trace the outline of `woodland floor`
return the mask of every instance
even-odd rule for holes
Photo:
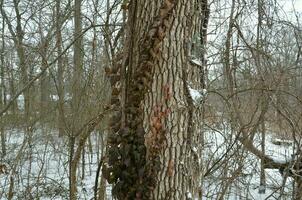
[[[7,156],[5,160],[9,167],[10,173],[6,175],[0,175],[0,199],[5,200],[9,187],[9,181],[12,167],[17,164],[14,189],[16,199],[24,199],[25,196],[30,199],[55,200],[68,199],[68,155],[67,142],[58,137],[56,132],[51,130],[43,131],[39,130],[34,133],[31,148],[26,144],[22,149],[22,144],[25,137],[23,131],[15,130],[7,130]],[[203,183],[204,193],[204,199],[217,199],[218,195],[223,189],[227,182],[226,179],[231,180],[234,175],[237,168],[242,167],[239,174],[228,184],[229,187],[224,198],[229,200],[250,199],[262,200],[267,199],[291,199],[293,185],[290,177],[283,184],[283,178],[278,170],[266,170],[266,178],[267,186],[265,194],[259,194],[260,170],[260,161],[249,153],[243,150],[239,142],[233,142],[235,138],[231,134],[227,126],[214,130],[207,130],[205,137],[205,144],[202,158],[200,162],[206,163],[206,166],[211,166],[222,157],[221,161],[217,165],[217,170],[206,177]],[[78,176],[79,178],[78,184],[79,198],[85,200],[89,200],[93,198],[93,190],[98,160],[97,153],[97,147],[98,139],[96,134],[91,135],[92,147],[92,153],[86,149],[85,157],[84,178],[82,172],[82,163],[79,164]],[[277,138],[272,132],[266,135],[266,153],[270,155],[276,160],[282,162],[290,159],[293,148],[291,143],[288,144],[276,145],[271,142]],[[260,150],[260,137],[256,135],[257,144]],[[20,159],[16,164],[16,157],[20,153]],[[108,187],[108,199],[110,199],[110,187]],[[209,167],[204,167],[205,171]]]

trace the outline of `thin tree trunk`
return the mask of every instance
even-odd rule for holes
[[[262,37],[262,25],[264,4],[262,0],[258,0],[258,7],[257,5],[258,12],[258,16],[257,35],[257,50],[256,65],[258,69],[258,72],[261,78],[263,86],[265,84],[262,76],[261,67],[261,56],[262,56],[260,52],[262,48],[262,43],[261,45]],[[258,191],[260,194],[264,194],[266,190],[266,186],[265,167],[265,160],[262,156],[261,160],[260,169],[260,186]],[[261,133],[261,150],[264,155],[265,155],[265,128],[265,119],[263,116],[260,123]],[[261,98],[263,102],[262,102],[261,106],[264,107],[265,101],[268,99],[264,98],[265,94],[261,91]]]
[[[298,177],[297,179],[296,177],[295,183],[294,196],[294,200],[301,200],[302,198],[302,180]]]
[[[81,179],[82,180],[86,179],[85,178],[85,160],[86,162],[85,157],[85,146],[83,146],[82,155],[82,167],[81,165],[82,169],[81,173],[82,171],[81,176],[82,174]]]
[[[40,122],[42,126],[42,130],[44,133],[44,124],[50,119],[44,119],[48,116],[47,113],[47,108],[49,104],[49,100],[50,96],[49,87],[48,82],[49,84],[49,79],[48,72],[46,71],[41,75],[40,80],[40,104],[39,115],[41,120]],[[41,44],[40,48],[41,60],[41,68],[40,66],[41,71],[47,69],[48,65],[47,57],[47,53],[49,45],[49,38],[48,34],[44,35],[43,31],[42,20],[42,14],[43,16],[42,9],[39,13],[39,31]]]
[[[17,53],[19,60],[19,65],[21,69],[22,84],[25,85],[28,83],[28,66],[26,62],[26,58],[24,46],[23,41],[24,36],[24,32],[22,29],[22,24],[21,19],[22,19],[21,15],[19,11],[19,2],[16,0],[14,0],[14,7],[17,21],[16,28],[16,33],[15,44],[17,48]],[[30,93],[30,89],[29,88],[24,91],[23,96],[24,94],[24,121],[26,125],[26,133],[28,130],[30,111],[30,97],[31,97]],[[13,32],[12,35],[14,35]]]
[[[83,48],[82,41],[84,37],[80,36],[82,30],[81,7],[82,0],[75,0],[74,21],[75,25],[74,34],[74,38],[78,38],[77,39],[74,44],[74,68],[72,86],[72,113],[73,111],[72,120],[72,131],[70,136],[70,195],[70,200],[77,200],[77,167],[80,155],[77,154],[74,150],[76,139],[75,133],[80,130],[81,122],[80,112],[81,108],[81,99],[82,91],[81,93],[83,62],[83,55],[82,48]]]
[[[4,56],[5,42],[4,38],[5,22],[3,18],[2,21],[2,35],[1,39],[2,41],[1,46],[0,59],[1,63],[0,74],[1,77],[0,82],[1,80],[0,89],[0,108],[1,110],[4,104],[5,106],[6,100],[6,89],[4,79],[5,81],[4,75],[5,75],[4,71],[5,69]],[[3,117],[0,117],[0,125],[1,143],[1,159],[3,159],[6,155],[6,138],[4,128]]]
[[[45,117],[47,116],[47,108],[49,101],[49,95],[50,95],[48,91],[49,90],[48,83],[48,76],[46,71],[41,77],[40,80],[40,118],[42,121],[41,120],[42,124],[44,119],[45,121]],[[47,68],[47,54],[46,56],[47,48],[47,44],[46,44],[42,47],[41,52],[42,57],[41,66],[41,71]],[[42,40],[43,42],[43,39]]]
[[[59,136],[63,136],[64,134],[65,127],[64,122],[65,121],[64,114],[64,95],[65,97],[64,90],[64,84],[63,80],[64,74],[63,58],[59,56],[57,64],[57,69],[58,89],[58,124]],[[62,26],[61,21],[61,13],[60,8],[61,10],[60,0],[56,0],[56,43],[57,55],[61,55],[62,53],[62,37],[61,30]]]
[[[260,178],[260,182],[259,193],[261,194],[265,194],[266,188],[266,184],[265,167],[265,161],[263,157],[261,160]],[[261,151],[262,151],[264,155],[265,153],[265,137],[266,133],[264,132],[266,132],[265,127],[265,123],[264,119],[263,119],[260,125],[261,127]]]
[[[109,24],[110,22],[111,9],[110,4],[110,0],[107,0],[106,3],[106,17],[105,28],[104,39],[105,43],[104,47],[105,57],[105,62],[104,66],[108,69],[111,65],[110,61],[113,60],[110,58],[114,55],[111,55],[110,41],[112,36],[111,36]],[[102,173],[100,177],[101,178],[99,183],[97,195],[97,200],[106,200],[107,197],[106,193],[106,189],[107,183],[103,173]],[[101,159],[103,158],[106,152],[107,134],[106,135],[104,131],[101,138]],[[107,86],[103,85],[102,87],[104,88]]]
[[[105,178],[102,172],[101,179],[99,185],[98,196],[97,200],[106,200],[107,195],[106,194],[106,187],[107,183]],[[106,145],[105,147],[106,141],[106,136],[104,137],[102,137],[102,144],[101,146],[102,150],[101,154],[101,158],[102,160],[106,152]]]
[[[8,26],[8,30],[9,30],[12,36],[16,49],[19,62],[18,64],[21,71],[21,81],[22,87],[26,85],[27,84],[29,80],[28,75],[28,63],[26,63],[26,59],[25,48],[23,41],[24,37],[24,31],[22,28],[22,17],[19,9],[19,5],[20,1],[14,0],[13,1],[13,5],[16,17],[16,27],[14,31],[13,25],[6,14],[5,10],[1,7],[1,13]],[[31,158],[32,154],[32,131],[30,127],[31,124],[30,119],[31,104],[30,100],[31,100],[30,88],[28,88],[23,91],[24,103],[23,122],[25,125],[24,131],[25,133],[25,137],[27,138],[28,146],[30,147],[29,151],[29,155]],[[29,186],[30,182],[29,177],[30,179],[31,169],[31,161],[30,163],[27,179],[27,186]]]
[[[8,64],[6,68],[8,74],[9,80],[8,79],[9,85],[9,94],[10,98],[14,96],[15,94],[16,89],[15,88],[15,82],[13,73],[14,73],[12,69],[9,68],[10,65],[11,67],[11,62],[12,64],[14,58],[12,54],[10,56],[10,61],[8,61]],[[18,108],[17,101],[14,101],[11,108],[12,116],[13,117],[17,117],[18,112]]]
[[[19,60],[19,65],[21,69],[21,71],[22,85],[25,86],[28,82],[29,81],[28,74],[28,66],[26,62],[26,58],[24,45],[23,43],[24,35],[24,31],[22,28],[22,21],[21,23],[22,18],[20,13],[19,10],[19,1],[15,0],[14,1],[14,8],[16,16],[17,21],[16,28],[16,35],[15,42],[16,40],[17,53]],[[30,187],[30,177],[32,166],[31,168],[32,161],[31,156],[32,158],[32,131],[30,127],[31,124],[30,119],[31,102],[30,100],[31,96],[30,92],[30,88],[28,88],[23,92],[24,98],[24,118],[25,127],[24,132],[25,130],[25,135],[28,139],[27,140],[29,148],[28,154],[29,156],[30,164],[29,162],[29,167],[27,173],[27,189],[31,188]]]

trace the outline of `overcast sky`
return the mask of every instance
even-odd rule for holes
[[[283,0],[283,3],[280,5],[284,5],[284,9],[286,9],[288,11],[293,11],[293,5],[295,9],[298,12],[302,13],[302,0]]]
[[[302,12],[302,0],[295,0],[295,4],[294,2],[295,6],[295,7],[297,11]]]

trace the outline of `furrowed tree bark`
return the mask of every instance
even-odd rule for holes
[[[109,136],[108,159],[103,171],[108,181],[113,184],[113,195],[119,199],[182,199],[201,198],[201,181],[199,153],[202,149],[198,145],[202,135],[200,128],[202,121],[199,106],[200,102],[195,102],[190,93],[191,88],[199,91],[203,88],[202,65],[191,65],[192,54],[194,52],[193,37],[199,37],[202,23],[205,16],[202,9],[207,9],[206,1],[164,0],[147,1],[140,0],[129,2],[128,23],[125,48],[126,55],[125,62],[126,68],[125,106],[125,110],[120,110],[121,103],[116,103],[117,112],[111,119],[112,132]],[[122,112],[126,114],[123,122],[122,118]]]

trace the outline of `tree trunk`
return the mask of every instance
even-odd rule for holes
[[[260,52],[262,52],[262,31],[262,23],[264,14],[264,3],[262,0],[258,0],[258,15],[257,36],[257,49],[256,66],[258,70],[258,72],[261,78],[262,85],[265,85],[262,74],[262,65],[261,58],[262,56]],[[258,189],[259,194],[264,194],[266,190],[266,186],[265,165],[265,161],[264,157],[261,158],[260,171],[260,184],[259,191]],[[265,134],[266,136],[265,120],[264,116],[263,116],[260,123],[261,133],[261,150],[264,155],[265,155]],[[266,102],[264,101],[268,101],[268,98],[265,98],[265,94],[262,90],[261,95],[262,103],[261,105],[264,109]]]
[[[192,97],[190,92],[193,88],[201,95],[204,84],[203,77],[203,66],[197,63],[192,64],[191,60],[195,55],[191,54],[196,51],[192,38],[199,37],[202,23],[204,17],[202,8],[207,9],[207,1],[198,2],[181,0],[177,1],[169,0],[144,1],[139,0],[130,2],[127,37],[125,48],[127,55],[126,87],[125,122],[122,123],[120,112],[111,119],[111,124],[113,132],[109,139],[109,158],[108,165],[112,167],[107,169],[107,179],[114,184],[113,195],[120,199],[192,199],[196,198],[201,199],[201,190],[200,185],[201,181],[200,156],[201,147],[199,146],[202,135],[200,128],[202,123],[200,108],[202,102]],[[116,103],[118,109],[120,104]]]
[[[0,73],[1,78],[0,91],[0,108],[1,110],[4,104],[5,106],[6,100],[6,89],[4,79],[5,81],[4,74],[5,76],[4,69],[5,71],[4,61],[4,57],[5,51],[4,53],[5,45],[4,34],[5,26],[5,22],[3,18],[2,23],[2,35],[1,39],[2,41],[1,45],[0,60],[1,64]],[[1,115],[0,120],[0,125],[1,143],[1,159],[3,159],[6,155],[6,139],[4,129],[4,125],[3,118]]]
[[[10,57],[10,61],[8,61],[8,63],[6,67],[7,73],[8,73],[9,81],[8,79],[9,83],[9,94],[10,98],[14,96],[16,92],[15,83],[14,74],[13,70],[9,68],[13,62],[14,57],[11,53]],[[11,113],[12,111],[12,116],[15,117],[16,117],[18,113],[17,114],[18,106],[17,101],[14,101],[12,104]]]
[[[105,200],[107,199],[106,190],[107,183],[103,173],[101,174],[101,178],[98,189],[98,196],[97,200]],[[101,152],[100,156],[102,160],[103,159],[106,153],[107,133],[106,135],[104,131],[101,135]]]
[[[259,193],[260,194],[265,194],[266,190],[266,184],[265,167],[265,161],[263,157],[261,160],[260,182]],[[264,155],[265,153],[265,134],[266,136],[265,122],[263,118],[260,126],[261,126],[261,151],[262,151]]]
[[[106,200],[106,180],[102,174],[99,186],[98,195],[98,196],[97,200]]]
[[[46,70],[48,66],[47,55],[50,43],[50,37],[49,35],[44,33],[43,30],[43,22],[42,20],[43,12],[42,10],[38,13],[39,17],[39,26],[38,24],[40,37],[41,44],[40,46],[41,62],[40,71],[45,71],[41,76],[39,80],[40,82],[40,104],[39,115],[41,120],[40,122],[43,133],[45,128],[44,125],[45,123],[50,121],[47,109],[49,105],[50,95],[49,84],[50,80],[48,74]]]
[[[295,181],[294,196],[294,200],[301,200],[302,198],[302,181],[298,176],[298,179],[297,177]]]
[[[81,10],[81,6],[82,0],[75,0],[74,19],[75,26],[74,31],[74,37],[76,40],[74,44],[74,59],[73,57],[74,64],[74,68],[72,86],[72,113],[73,111],[72,118],[72,129],[70,137],[70,200],[77,200],[77,168],[79,159],[78,156],[81,156],[74,152],[74,148],[76,143],[76,137],[75,133],[79,131],[81,126],[81,98],[82,94],[81,90],[83,65],[83,54],[82,49],[83,47],[82,42],[83,38],[81,35],[82,27]]]
[[[45,118],[47,115],[47,109],[49,102],[49,96],[50,94],[48,90],[49,90],[49,88],[48,81],[49,83],[47,72],[44,72],[40,79],[40,119],[43,120],[45,120],[44,122],[48,121],[50,119],[46,119],[46,121]],[[47,45],[49,44],[46,44],[42,47],[41,52],[42,57],[41,60],[41,71],[47,68]],[[42,37],[41,40],[42,41],[43,41]],[[40,122],[43,123],[43,121]]]
[[[29,78],[28,77],[28,66],[26,62],[26,58],[24,45],[23,42],[24,36],[24,32],[22,28],[22,21],[21,23],[22,18],[20,13],[19,10],[19,2],[15,0],[14,1],[14,6],[16,17],[17,22],[16,27],[15,44],[17,49],[17,53],[19,61],[19,66],[21,70],[22,84],[24,87],[28,82]],[[29,128],[30,121],[29,123],[30,109],[30,97],[31,97],[29,88],[28,88],[23,92],[24,98],[24,119],[26,132],[29,132],[28,128]],[[27,136],[29,137],[32,135],[30,134]],[[12,30],[12,35],[14,35]]]
[[[57,0],[56,3],[56,40],[57,56],[60,56],[58,59],[57,66],[57,74],[58,84],[57,88],[58,96],[58,124],[59,136],[63,136],[64,134],[65,127],[64,120],[65,122],[64,113],[64,96],[65,96],[64,92],[64,88],[63,75],[64,77],[63,59],[61,55],[62,53],[62,37],[61,30],[62,26],[61,17],[61,13],[60,8],[61,10],[60,0]]]

